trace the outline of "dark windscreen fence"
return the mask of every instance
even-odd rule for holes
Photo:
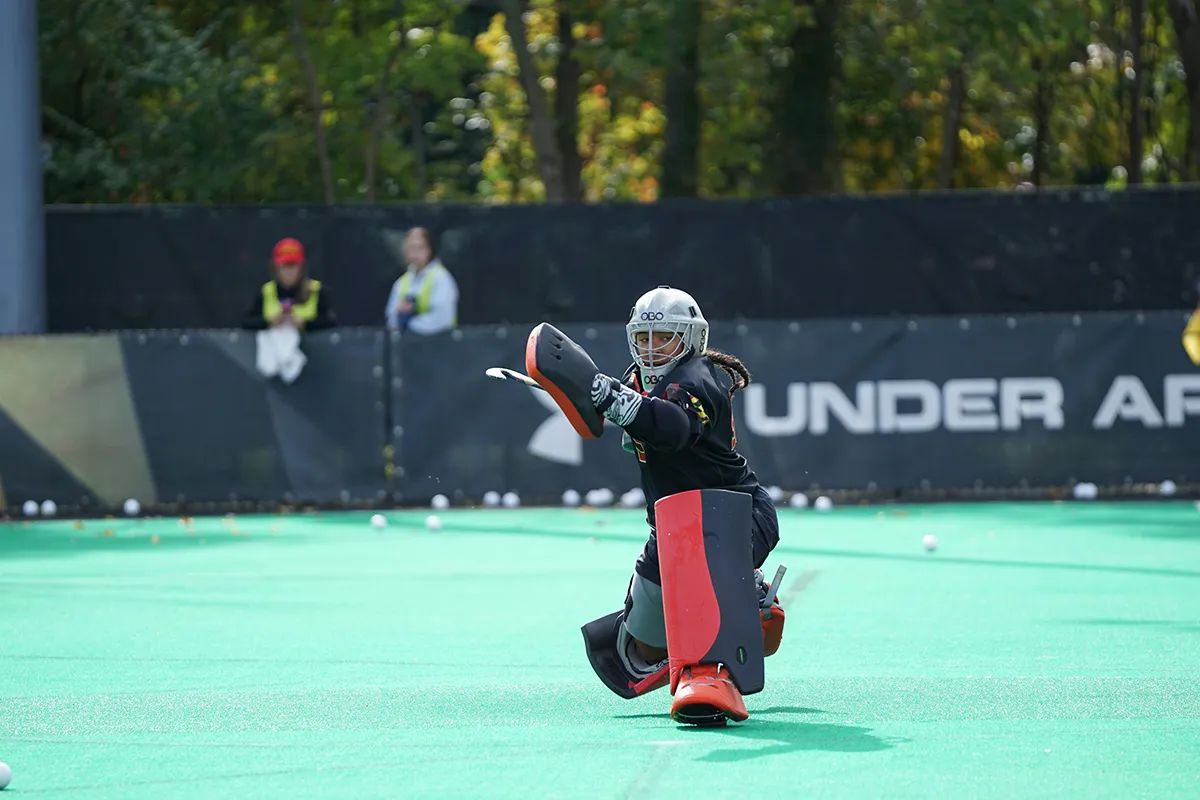
[[[1189,189],[1114,192],[972,193],[744,201],[498,207],[465,205],[201,208],[49,208],[46,221],[49,325],[57,332],[130,328],[233,327],[259,285],[267,279],[270,250],[279,237],[296,236],[305,243],[315,276],[327,284],[345,325],[381,325],[388,290],[403,268],[399,240],[417,224],[434,230],[443,260],[459,282],[461,324],[620,321],[640,293],[663,282],[690,290],[711,319],[793,319],[882,316],[1174,309],[1194,305],[1200,272],[1200,230],[1191,219],[1200,191]]]

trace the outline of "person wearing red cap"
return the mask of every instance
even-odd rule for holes
[[[301,243],[293,238],[284,238],[275,245],[272,262],[273,279],[263,284],[244,315],[243,327],[252,330],[259,330],[282,325],[290,325],[300,330],[319,330],[336,326],[336,316],[328,292],[318,280],[307,277],[304,249]]]

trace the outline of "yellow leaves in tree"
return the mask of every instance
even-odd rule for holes
[[[975,151],[983,149],[987,143],[987,141],[984,136],[976,134],[965,128],[961,128],[958,132],[959,142],[968,150]]]

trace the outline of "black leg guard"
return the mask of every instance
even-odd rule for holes
[[[670,668],[666,666],[649,677],[640,678],[628,672],[617,653],[617,640],[619,627],[626,613],[623,609],[585,624],[581,629],[589,662],[599,678],[609,689],[622,698],[631,699],[667,685]]]

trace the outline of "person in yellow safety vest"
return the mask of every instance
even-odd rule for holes
[[[300,330],[314,331],[336,326],[337,320],[328,289],[324,288],[320,281],[307,277],[303,245],[295,238],[284,238],[275,245],[272,262],[274,278],[263,284],[251,302],[243,318],[243,329],[260,330],[290,324]]]
[[[1198,307],[1186,326],[1182,338],[1183,347],[1195,365],[1200,366],[1200,307]]]
[[[409,231],[404,240],[404,253],[408,270],[394,283],[385,308],[385,323],[390,330],[407,331],[423,335],[433,335],[457,328],[458,287],[453,277],[437,257],[433,238],[427,228],[415,227]]]

